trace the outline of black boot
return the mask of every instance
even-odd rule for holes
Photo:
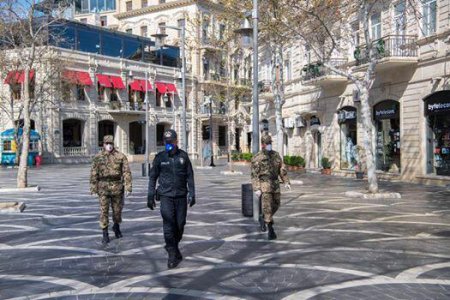
[[[268,239],[271,240],[277,239],[277,236],[275,232],[273,227],[273,223],[272,222],[267,224],[268,226]]]
[[[109,237],[108,228],[104,228],[103,231],[103,235],[102,244],[104,244],[104,245],[109,243],[110,241]]]
[[[123,237],[123,236],[120,230],[120,225],[118,223],[114,223],[113,227],[112,228],[115,234],[116,238],[120,238]]]
[[[267,230],[266,224],[265,224],[263,215],[262,215],[259,217],[260,229],[262,232],[266,232]]]
[[[171,269],[172,269],[178,266],[178,265],[181,261],[181,259],[177,257],[176,248],[168,247],[166,246],[165,248],[168,253],[168,268]],[[181,253],[180,254],[181,256]]]

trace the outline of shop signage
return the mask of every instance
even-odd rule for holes
[[[321,124],[319,118],[314,116],[312,118],[311,116],[310,122],[310,126],[319,125]]]
[[[340,110],[338,114],[338,122],[341,123],[342,123],[348,120],[355,120],[356,118],[356,111],[352,111]]]
[[[399,103],[395,101],[393,101],[387,100],[389,101],[384,101],[380,103],[374,107],[374,119],[377,120],[388,119],[392,119],[399,118]]]
[[[450,98],[446,100],[440,99],[435,100],[435,99],[427,101],[425,107],[425,114],[428,115],[433,115],[450,112]]]

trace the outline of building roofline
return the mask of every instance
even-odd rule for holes
[[[214,3],[209,0],[176,0],[178,1],[169,2],[138,9],[116,14],[114,16],[119,20],[134,17],[151,13],[159,12],[176,8],[178,8],[196,4],[217,10],[221,10],[223,8],[218,4]]]

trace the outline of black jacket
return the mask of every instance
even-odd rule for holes
[[[158,187],[157,191],[160,196],[171,197],[186,197],[189,192],[190,196],[195,197],[195,190],[194,175],[191,163],[187,153],[183,150],[177,149],[173,155],[168,153],[165,151],[158,153],[153,162],[149,177],[148,195],[152,198],[155,194],[156,182],[158,179]]]

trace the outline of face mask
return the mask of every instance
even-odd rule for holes
[[[114,148],[115,147],[111,144],[106,144],[105,146],[105,150],[108,152],[112,152],[112,151]]]
[[[265,150],[268,151],[272,151],[272,146],[273,145],[269,144],[267,146],[266,144]]]
[[[175,147],[175,145],[173,144],[168,144],[170,143],[166,144],[165,145],[165,150],[168,152],[172,151]]]

